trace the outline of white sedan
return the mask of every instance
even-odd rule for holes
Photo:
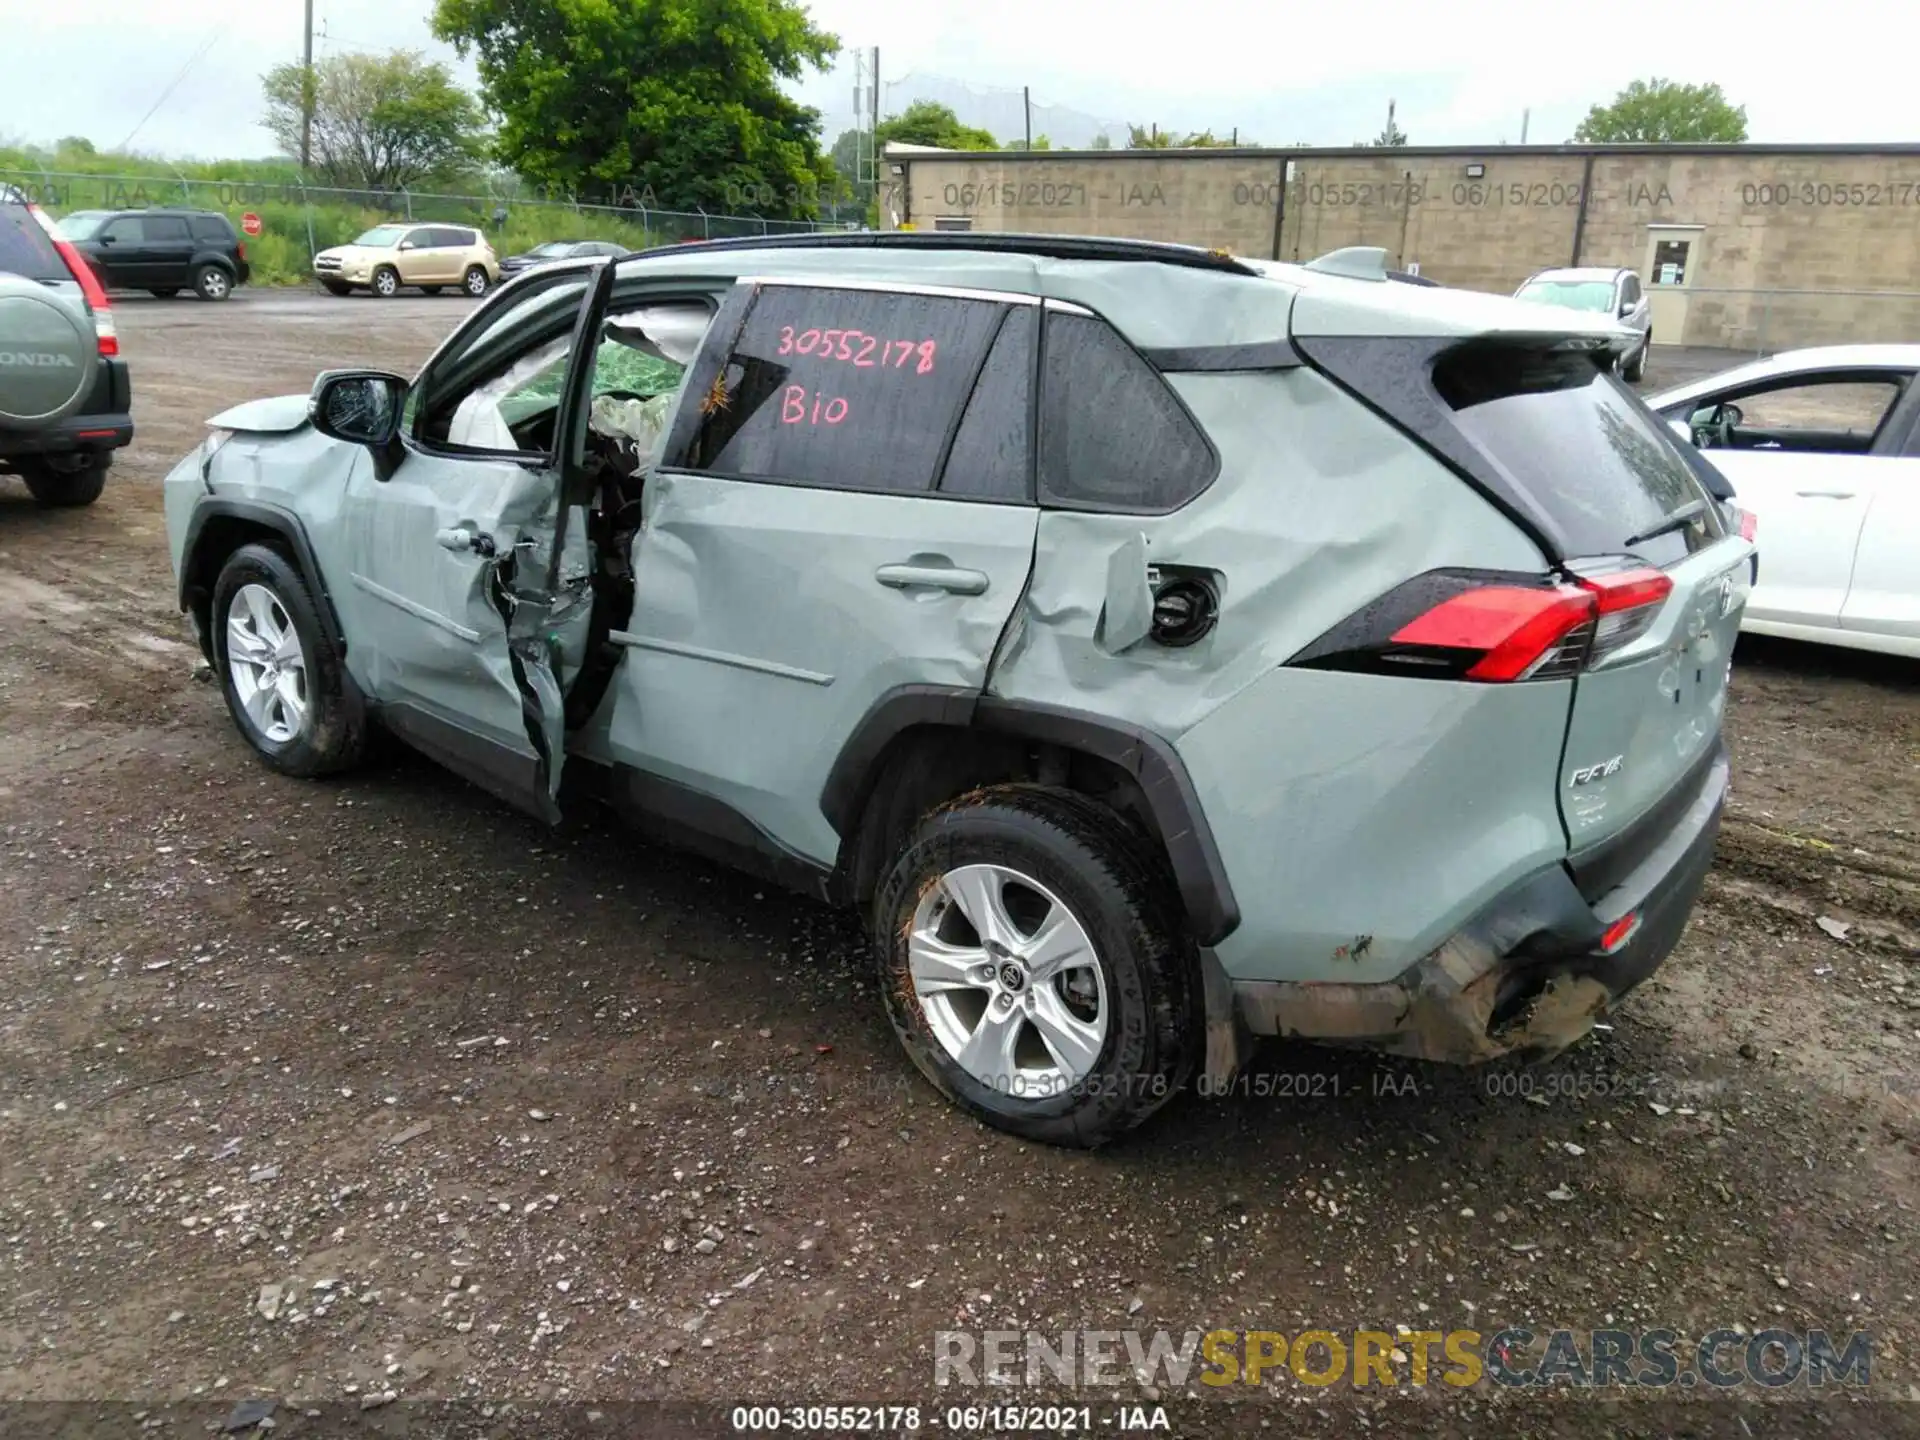
[[[1758,518],[1759,571],[1745,611],[1742,630],[1920,658],[1920,384],[1920,345],[1854,345],[1791,351],[1652,395],[1646,403],[1705,452],[1735,490],[1735,503]]]

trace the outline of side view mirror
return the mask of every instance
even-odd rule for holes
[[[366,447],[374,452],[379,478],[386,479],[397,465],[402,411],[409,384],[404,378],[387,372],[364,370],[338,370],[321,373],[315,380],[309,399],[309,417],[316,430],[330,438]]]
[[[1622,300],[1618,309],[1618,314],[1621,318],[1625,318],[1631,315],[1636,306],[1636,302],[1629,300]]]
[[[401,241],[396,248],[401,251],[408,251],[416,248],[415,242],[409,239]]]

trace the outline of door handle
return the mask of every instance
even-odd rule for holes
[[[1802,498],[1823,498],[1846,499],[1854,498],[1855,492],[1831,490],[1802,490],[1795,493]]]
[[[883,585],[897,589],[929,588],[943,590],[959,595],[980,595],[988,589],[989,577],[983,572],[950,566],[907,564],[885,564],[876,570],[874,578]]]
[[[496,554],[496,543],[491,535],[459,527],[440,529],[436,534],[436,542],[443,548],[456,553],[470,552],[489,559]]]

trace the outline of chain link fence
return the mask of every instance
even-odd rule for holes
[[[677,211],[650,206],[644,192],[624,194],[622,204],[582,203],[505,185],[486,194],[453,194],[409,189],[349,189],[311,185],[290,177],[224,179],[80,173],[0,167],[0,185],[11,185],[56,218],[79,211],[174,206],[225,213],[238,230],[249,215],[259,220],[259,234],[245,237],[256,283],[297,282],[309,278],[314,253],[350,241],[374,225],[398,220],[462,224],[482,229],[503,256],[551,240],[606,240],[636,249],[692,241],[860,228],[865,212],[857,205],[827,207],[829,219],[810,221],[771,219],[757,215]]]

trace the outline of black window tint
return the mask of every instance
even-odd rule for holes
[[[22,204],[0,204],[0,272],[8,272],[36,281],[60,281],[73,279],[49,237],[30,211]]]
[[[144,221],[146,240],[156,243],[179,242],[189,240],[189,228],[185,218],[180,216],[147,216]]]
[[[1048,315],[1042,370],[1039,439],[1039,479],[1041,500],[1079,508],[1166,512],[1187,502],[1212,482],[1217,461],[1203,434],[1158,374],[1105,322],[1093,317],[1057,313]]]
[[[1020,306],[1009,309],[957,431],[939,487],[943,494],[1022,501],[1030,498],[1033,367],[1038,324],[1036,306]]]
[[[192,231],[197,238],[218,242],[230,239],[233,233],[231,225],[223,217],[215,215],[201,215],[192,217],[191,222]]]
[[[146,234],[142,217],[136,216],[121,216],[109,221],[102,229],[100,238],[122,245],[140,244],[145,240]]]
[[[1688,503],[1704,498],[1694,475],[1663,426],[1590,353],[1531,348],[1494,342],[1470,342],[1442,355],[1433,372],[1434,389],[1452,409],[1458,430],[1554,518],[1572,555],[1603,555],[1628,550],[1654,565],[1667,565],[1719,537],[1706,520],[1648,541],[1627,543]]]
[[[450,228],[436,231],[438,237],[436,244],[442,247],[457,248],[472,248],[477,242],[473,231],[463,229]]]
[[[1005,307],[995,302],[853,289],[771,286],[758,296],[717,382],[699,399],[703,417],[689,454],[688,467],[729,475],[838,488],[902,492],[927,492]]]

